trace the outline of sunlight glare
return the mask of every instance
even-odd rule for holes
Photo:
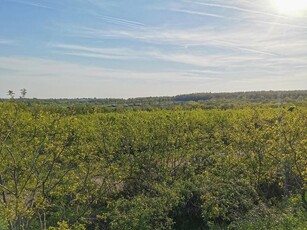
[[[276,9],[282,14],[293,15],[293,16],[301,14],[301,13],[307,9],[307,0],[273,0],[273,3]]]

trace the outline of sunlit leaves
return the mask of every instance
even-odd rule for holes
[[[0,218],[13,229],[76,229],[85,227],[91,229],[167,229],[185,226],[201,225],[205,228],[216,226],[238,226],[253,215],[248,210],[270,209],[270,205],[287,200],[295,200],[291,206],[302,207],[306,200],[307,164],[306,153],[306,109],[299,107],[274,109],[270,108],[247,109],[221,111],[217,110],[159,110],[148,112],[142,111],[115,113],[69,114],[59,109],[43,109],[10,102],[0,104]]]

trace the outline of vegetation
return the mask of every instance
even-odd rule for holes
[[[56,101],[46,105],[45,101],[37,103],[25,98],[26,90],[20,99],[12,99],[0,103],[0,229],[20,230],[25,229],[70,229],[74,230],[91,229],[306,229],[307,223],[307,107],[302,102],[306,101],[306,92],[296,92],[301,102],[276,105],[274,99],[266,99],[266,95],[253,106],[244,106],[244,100],[233,99],[233,108],[212,108],[208,111],[202,106],[190,106],[191,102],[165,108],[159,105],[141,110],[129,107],[116,112],[102,109],[101,105],[80,104],[76,107]]]
[[[92,109],[101,112],[120,112],[130,110],[142,110],[169,109],[171,110],[180,108],[185,109],[194,109],[198,108],[203,109],[227,109],[253,107],[278,107],[284,104],[294,103],[294,104],[302,106],[307,106],[307,90],[285,91],[264,91],[246,92],[224,93],[199,93],[183,95],[179,95],[172,97],[152,97],[136,98],[122,99],[108,98],[104,99],[90,98],[68,99],[36,99],[24,98],[28,91],[25,89],[20,89],[20,98],[17,100],[21,100],[28,105],[48,105],[50,110],[50,105],[55,105],[59,110],[59,107],[72,110],[79,113],[91,112]],[[7,94],[13,99],[15,94],[12,90],[9,90]],[[7,101],[4,99],[0,99],[0,101]]]

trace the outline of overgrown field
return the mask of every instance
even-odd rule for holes
[[[0,107],[0,229],[113,229],[245,229],[306,229],[307,223],[307,107],[262,108],[218,110],[181,110],[131,111],[116,113],[69,114],[36,106],[27,106],[19,102],[1,102]]]

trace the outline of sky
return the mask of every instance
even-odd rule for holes
[[[20,89],[27,88],[27,98],[124,98],[154,96],[167,96],[199,92],[222,92],[268,90],[307,90],[307,0],[194,0],[18,0],[0,0],[0,98],[8,98],[7,91],[12,89],[18,97]]]

